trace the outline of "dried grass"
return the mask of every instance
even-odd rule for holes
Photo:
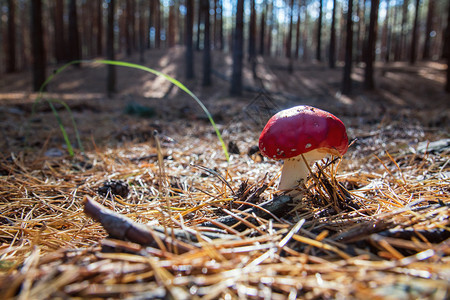
[[[241,210],[277,197],[275,186],[280,167],[279,163],[260,159],[257,155],[235,154],[227,165],[211,130],[197,122],[194,128],[165,133],[177,142],[161,139],[162,152],[167,158],[158,162],[158,151],[153,143],[127,143],[115,148],[96,148],[82,156],[72,159],[61,157],[51,159],[38,152],[31,160],[22,154],[0,158],[0,173],[0,291],[4,298],[35,299],[76,297],[87,298],[174,298],[233,299],[238,298],[293,299],[297,298],[312,299],[337,298],[346,299],[394,299],[415,298],[445,299],[450,293],[449,229],[450,201],[448,152],[432,153],[417,153],[406,150],[393,153],[399,147],[379,147],[387,134],[369,134],[354,146],[338,167],[336,161],[314,168],[314,176],[309,180],[302,200],[291,204],[287,214],[264,218],[254,211],[246,214]],[[146,224],[156,240],[150,246],[107,237],[103,226],[84,214],[82,199],[88,196],[120,215],[138,224]],[[245,130],[237,124],[223,128],[225,140],[234,140],[241,149],[247,149],[255,143],[259,132]],[[121,180],[129,184],[129,195],[124,198],[110,194],[100,197],[96,191],[104,182],[112,179]],[[221,224],[216,221],[230,214],[240,221],[236,224]],[[181,229],[185,236],[176,236],[172,228]],[[214,227],[209,229],[200,225],[207,221]],[[158,235],[150,229],[162,228]],[[357,152],[378,154],[363,156]]]

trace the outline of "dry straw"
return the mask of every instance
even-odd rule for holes
[[[418,153],[407,151],[392,153],[372,150],[378,136],[374,134],[370,150],[362,141],[356,144],[344,160],[324,161],[313,168],[313,175],[306,184],[301,201],[283,203],[282,209],[258,205],[287,200],[276,193],[275,187],[280,165],[275,162],[263,161],[255,155],[233,154],[229,164],[221,156],[221,149],[212,147],[214,136],[201,126],[181,134],[169,133],[177,144],[161,144],[160,152],[149,143],[127,143],[113,149],[93,149],[85,157],[44,159],[42,152],[28,159],[19,154],[1,157],[0,170],[0,264],[1,272],[0,287],[3,298],[36,299],[76,297],[87,298],[109,297],[116,298],[234,299],[238,298],[291,299],[322,299],[326,298],[361,299],[447,298],[449,291],[450,264],[449,229],[450,201],[448,152]],[[124,198],[109,192],[104,197],[96,193],[105,181],[113,179],[127,183],[130,192]],[[235,130],[235,138],[241,148],[250,147],[258,134]],[[357,151],[377,152],[377,157],[357,155]],[[225,131],[224,138],[232,138]]]

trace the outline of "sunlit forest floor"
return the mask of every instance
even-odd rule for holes
[[[111,99],[105,96],[106,67],[95,63],[85,64],[80,68],[71,67],[55,77],[43,98],[62,100],[70,107],[84,150],[80,149],[70,115],[61,104],[55,105],[76,153],[71,158],[56,119],[46,101],[38,102],[32,114],[36,94],[30,93],[31,75],[27,73],[4,75],[0,80],[0,291],[6,298],[39,299],[59,297],[166,298],[266,298],[270,299],[381,298],[395,299],[416,298],[444,299],[449,296],[450,134],[450,96],[443,92],[446,65],[438,62],[426,62],[411,66],[406,63],[377,64],[375,74],[376,90],[369,92],[363,90],[363,66],[355,65],[353,93],[349,96],[340,95],[342,65],[331,71],[325,64],[295,62],[293,74],[287,73],[287,61],[271,58],[258,58],[255,79],[247,61],[244,73],[244,91],[241,97],[229,97],[230,57],[213,51],[213,86],[201,87],[201,53],[196,53],[196,79],[184,80],[184,53],[182,47],[169,50],[147,52],[144,65],[161,71],[181,81],[198,96],[213,115],[230,153],[229,163],[212,127],[201,108],[186,94],[163,79],[138,70],[117,68],[117,92]],[[315,166],[302,199],[288,202],[282,213],[262,216],[255,212],[241,214],[243,209],[269,201],[284,199],[275,188],[282,163],[263,158],[254,151],[261,130],[272,114],[280,109],[302,104],[315,106],[332,112],[346,124],[351,145],[340,163]],[[160,235],[153,235],[155,243],[144,244],[125,235],[122,240],[107,238],[108,221],[96,222],[83,211],[92,199],[117,213],[137,223],[163,229]],[[228,215],[235,215],[241,223],[232,225],[213,223]],[[126,226],[119,222],[118,231],[131,232],[136,224]],[[211,221],[215,230],[206,231],[199,224]],[[184,229],[184,236],[171,234],[169,228]],[[140,63],[137,55],[123,60]]]

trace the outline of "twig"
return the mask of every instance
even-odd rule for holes
[[[249,208],[243,211],[243,214],[237,215],[242,218],[244,214],[254,214],[258,217],[265,218],[270,218],[272,214],[277,217],[283,216],[289,209],[287,204],[292,201],[291,197],[285,195],[273,197],[273,199],[263,203],[257,207]],[[227,226],[231,226],[239,222],[234,216],[229,215],[215,219],[215,222],[221,223]],[[212,222],[206,222],[201,224],[201,226],[214,227],[218,227],[217,224],[213,224]],[[253,224],[257,223],[255,219],[246,220]]]

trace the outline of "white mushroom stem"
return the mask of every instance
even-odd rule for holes
[[[302,155],[298,155],[298,156],[284,160],[284,164],[283,166],[279,184],[278,189],[281,190],[289,190],[293,189],[298,186],[298,184],[306,179],[309,173],[309,169],[303,160]],[[309,166],[310,166],[312,162],[323,159],[328,153],[322,149],[317,149],[303,154]]]

